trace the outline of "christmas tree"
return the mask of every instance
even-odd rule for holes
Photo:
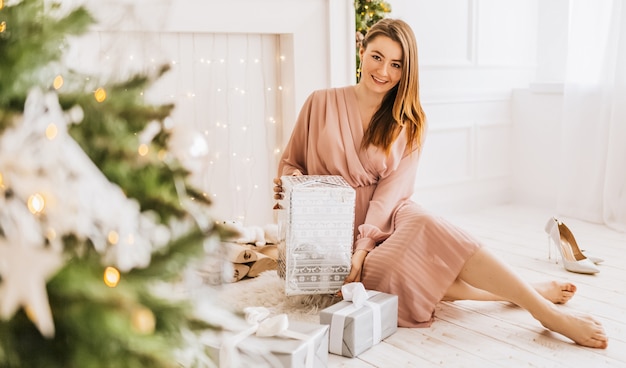
[[[356,40],[356,61],[357,69],[356,74],[358,79],[360,75],[360,62],[359,51],[361,44],[361,42],[369,29],[378,21],[386,17],[387,14],[391,12],[391,6],[388,2],[381,0],[355,0],[354,7],[355,5],[355,18]]]
[[[188,171],[168,150],[169,127],[166,123],[174,105],[154,105],[144,101],[143,92],[167,70],[167,66],[120,81],[106,81],[65,68],[61,59],[69,37],[83,35],[95,21],[84,7],[69,10],[46,0],[0,1],[0,367],[175,367],[210,364],[184,354],[194,332],[213,327],[194,312],[194,303],[179,286],[183,275],[229,234],[208,216],[209,199],[188,184]]]

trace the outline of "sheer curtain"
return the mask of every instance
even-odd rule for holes
[[[282,126],[280,119],[281,101],[280,68],[285,59],[280,54],[279,36],[274,34],[243,34],[130,32],[98,31],[74,41],[67,57],[67,63],[77,69],[108,79],[124,79],[133,72],[155,69],[166,62],[172,67],[149,91],[145,91],[145,98],[154,103],[174,102],[176,106],[169,125],[172,135],[170,151],[177,156],[192,173],[191,182],[209,195],[213,202],[212,215],[216,220],[239,221],[246,225],[264,225],[272,222],[273,188],[272,180],[276,172]]]
[[[621,0],[570,0],[570,26],[564,96],[564,105],[561,140],[561,154],[559,160],[559,193],[557,201],[557,212],[563,215],[603,224],[620,231],[626,231],[626,76],[626,7]]]
[[[276,169],[278,131],[282,125],[279,120],[281,86],[279,82],[279,69],[280,61],[278,36],[269,34],[175,34],[162,36],[162,49],[167,50],[176,50],[174,58],[177,62],[164,84],[158,87],[154,92],[177,91],[176,108],[173,118],[178,127],[174,135],[175,149],[181,149],[186,162],[192,164],[195,183],[209,194],[213,201],[213,211],[220,219],[240,221],[246,225],[263,225],[272,222],[272,182]]]

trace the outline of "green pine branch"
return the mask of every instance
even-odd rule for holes
[[[94,18],[82,7],[78,7],[66,15],[59,18],[47,15],[46,11],[51,13],[57,6],[53,4],[50,8],[46,9],[44,0],[28,0],[9,6],[5,6],[0,12],[0,22],[5,21],[5,30],[0,35],[0,133],[12,123],[11,116],[22,111],[27,93],[34,86],[48,87],[58,70],[57,63],[62,56],[67,36],[80,35],[87,31],[88,27],[94,22]]]
[[[135,367],[178,367],[172,354],[183,343],[181,329],[215,328],[191,316],[189,302],[165,298],[152,292],[153,285],[175,280],[196,260],[203,256],[203,244],[209,237],[224,238],[233,234],[216,223],[200,228],[183,204],[185,195],[206,214],[210,201],[204,194],[186,182],[190,172],[167,153],[169,134],[163,123],[175,107],[170,104],[154,105],[144,100],[143,93],[168,70],[166,66],[152,73],[138,74],[120,82],[106,82],[65,69],[60,63],[68,36],[79,36],[86,32],[95,20],[83,7],[61,14],[58,5],[44,0],[23,0],[0,8],[0,22],[6,21],[6,30],[0,34],[0,134],[15,122],[14,118],[22,113],[27,94],[31,88],[49,89],[55,76],[61,75],[66,83],[57,91],[63,110],[79,105],[84,113],[83,121],[70,127],[70,134],[109,181],[118,185],[128,197],[137,200],[142,211],[157,213],[159,222],[166,225],[176,222],[187,223],[188,232],[173,239],[154,253],[149,266],[123,273],[117,287],[107,287],[103,280],[105,265],[102,257],[88,240],[78,238],[73,234],[62,234],[67,264],[48,282],[47,289],[56,332],[53,339],[44,339],[22,308],[12,319],[0,321],[0,367],[78,367],[97,368],[114,366]],[[153,121],[161,124],[162,130],[148,145],[148,154],[142,156],[138,152],[140,132]],[[154,329],[143,330],[134,324],[137,311],[143,311],[154,317]],[[94,90],[103,87],[108,97],[102,102],[95,101]],[[182,194],[178,192],[175,183],[185,182]]]

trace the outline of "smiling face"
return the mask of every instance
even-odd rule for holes
[[[372,92],[384,94],[398,84],[402,75],[402,64],[403,54],[401,44],[386,36],[380,35],[369,41],[365,49],[360,48],[361,72],[361,78],[359,83],[365,86]]]

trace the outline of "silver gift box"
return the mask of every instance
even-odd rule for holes
[[[278,216],[279,236],[278,274],[285,280],[285,295],[332,294],[338,292],[350,270],[353,240],[354,222],[354,214],[356,191],[340,176],[316,175],[307,175],[303,176],[281,176],[284,198],[280,201],[281,209]]]
[[[260,337],[253,335],[246,337],[236,347],[237,358],[235,366],[227,366],[219,368],[246,368],[250,367],[265,368],[299,368],[306,367],[306,360],[309,353],[309,344],[313,344],[313,367],[318,368],[328,367],[328,326],[298,321],[289,321],[289,331],[296,332],[307,336],[306,340],[282,337]],[[209,356],[213,362],[219,363],[221,342],[233,335],[232,333],[223,333],[220,340],[205,341]]]
[[[320,323],[325,324],[330,326],[329,334],[341,334],[341,339],[342,343],[340,355],[347,357],[355,357],[374,346],[373,309],[366,304],[346,316],[343,327],[339,326],[333,326],[331,323],[333,314],[346,308],[353,308],[353,302],[342,301],[324,309],[320,313]],[[377,304],[380,308],[380,324],[381,338],[383,339],[391,335],[397,331],[398,297],[387,293],[377,292],[368,298],[368,302]]]

